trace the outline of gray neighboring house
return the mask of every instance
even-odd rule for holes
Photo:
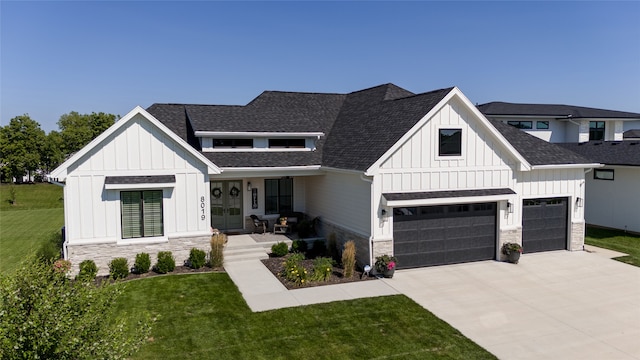
[[[488,118],[508,124],[523,131],[571,150],[595,162],[602,163],[604,167],[596,169],[585,175],[585,219],[588,224],[640,233],[640,175],[640,114],[635,113],[567,105],[525,104],[498,102],[492,102],[477,106]]]
[[[103,273],[111,258],[122,255],[132,263],[136,253],[147,252],[154,256],[160,250],[173,250],[177,263],[185,260],[191,247],[207,248],[211,228],[237,232],[254,231],[251,214],[269,222],[269,231],[279,217],[318,219],[316,228],[322,237],[334,234],[339,242],[356,241],[359,264],[372,264],[376,256],[389,253],[398,257],[400,269],[501,258],[500,247],[505,241],[522,243],[526,252],[558,250],[582,250],[584,241],[584,172],[601,165],[555,144],[542,140],[497,121],[490,121],[455,87],[415,94],[390,83],[345,94],[266,91],[245,105],[152,104],[147,110],[137,107],[51,173],[51,181],[64,187],[66,237],[64,255],[76,265],[85,259],[95,259]]]

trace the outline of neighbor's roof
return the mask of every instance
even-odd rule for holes
[[[592,141],[580,143],[562,143],[558,145],[590,159],[593,161],[608,165],[640,166],[640,141],[627,140],[629,141]]]
[[[500,102],[491,102],[477,106],[480,111],[486,115],[502,115],[525,116],[549,116],[561,118],[591,118],[614,119],[640,119],[640,114],[636,113],[610,110],[568,105],[542,104],[528,104]]]
[[[640,138],[640,129],[632,129],[625,131],[623,134],[623,139],[636,139]]]

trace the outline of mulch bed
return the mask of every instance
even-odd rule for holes
[[[282,274],[284,270],[284,263],[287,257],[271,257],[268,259],[262,260],[263,263],[286,288],[290,290],[295,289],[311,287],[337,284],[371,280],[376,278],[372,276],[362,278],[363,272],[356,270],[351,278],[345,278],[343,275],[343,269],[340,267],[334,266],[330,279],[326,281],[309,281],[304,285],[299,285],[286,279]],[[311,274],[313,269],[313,259],[307,259],[302,262],[303,267]]]
[[[170,272],[166,274],[161,274],[157,273],[152,270],[146,273],[140,274],[135,273],[131,273],[125,278],[118,281],[127,281],[166,275],[197,273],[220,272],[225,272],[224,268],[213,268],[205,266],[198,269],[193,269],[187,266],[176,266],[173,272]],[[109,275],[99,276],[96,278],[96,282],[100,283],[104,281],[109,281],[113,282]]]

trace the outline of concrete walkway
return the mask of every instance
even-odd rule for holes
[[[239,261],[225,262],[225,270],[236,285],[252,311],[257,312],[297,306],[331,302],[336,301],[400,294],[396,290],[383,281],[378,280],[358,281],[349,283],[288,290],[259,259],[259,255],[254,259],[243,258]],[[229,238],[228,248],[232,249],[237,246],[247,246],[251,248],[254,243],[250,235],[238,235]]]
[[[491,261],[397,271],[393,279],[383,281],[409,297],[460,331],[465,335],[501,359],[640,359],[640,268],[609,259],[610,253],[595,249],[595,253],[559,251],[523,255],[517,265],[501,262]]]

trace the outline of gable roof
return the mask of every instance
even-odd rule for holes
[[[497,129],[532,166],[551,165],[591,164],[595,162],[568,150],[553,143],[548,142],[522,131],[515,127],[505,124],[500,121],[490,120],[492,125]]]
[[[640,166],[640,141],[635,141],[592,141],[580,143],[563,143],[557,144],[564,148],[572,151],[594,161],[608,165],[636,166]]]
[[[65,181],[67,174],[67,169],[78,161],[93,149],[121,128],[125,126],[137,116],[135,115],[141,115],[153,125],[174,141],[188,153],[196,158],[208,167],[208,174],[220,174],[221,170],[201,153],[188,144],[183,138],[166,126],[145,110],[137,105],[133,110],[117,121],[110,127],[84,147],[73,155],[50,173],[50,178],[54,181],[59,182]]]
[[[636,113],[601,109],[568,105],[542,104],[529,104],[501,102],[492,102],[480,105],[477,107],[483,114],[491,116],[492,115],[532,116],[539,116],[563,118],[571,118],[575,119],[584,118],[621,119],[627,119],[640,120],[640,114]]]
[[[526,169],[533,165],[551,165],[590,164],[588,160],[574,153],[526,134],[512,127],[506,127],[489,121],[454,87],[416,94],[389,83],[346,94],[295,93],[291,92],[266,91],[244,106],[169,104],[154,104],[148,110],[182,137],[192,142],[189,136],[223,133],[323,133],[316,143],[316,150],[304,152],[204,152],[204,157],[224,168],[315,166],[361,171],[366,171],[388,151],[431,111],[445,100],[457,95],[487,126],[489,131],[501,141]]]

